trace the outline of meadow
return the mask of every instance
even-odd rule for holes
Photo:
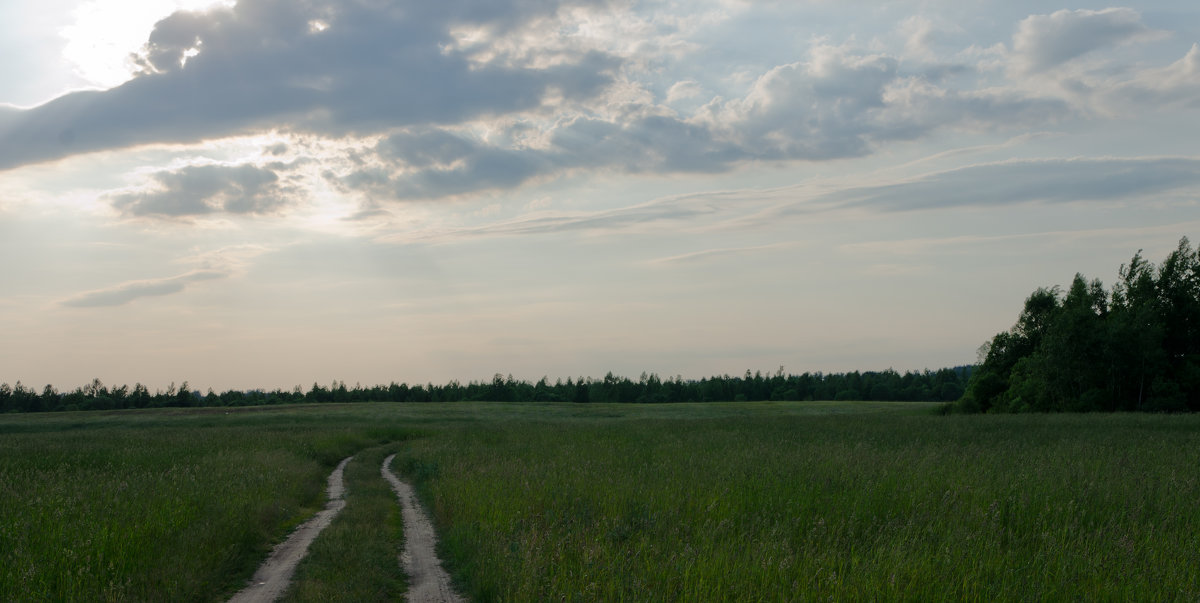
[[[341,414],[338,409],[294,407],[280,411],[228,412],[224,409],[141,411],[0,416],[0,601],[212,601],[233,593],[248,579],[274,542],[323,506],[325,479],[337,461],[360,450],[407,437],[403,428],[381,427],[364,411]]]
[[[763,402],[654,405],[491,403],[335,405],[241,409],[202,409],[0,416],[0,600],[219,600],[238,588],[274,542],[321,505],[325,477],[340,458],[358,453],[347,469],[347,506],[301,566],[289,601],[326,600],[352,583],[360,588],[345,600],[394,600],[404,587],[396,562],[401,530],[377,465],[388,452],[399,452],[393,467],[413,481],[442,535],[441,553],[462,592],[477,601],[567,600],[1064,599],[1197,600],[1200,589],[1200,416],[1131,414],[934,416],[930,404]]]

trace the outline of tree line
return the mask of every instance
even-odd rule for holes
[[[40,392],[17,382],[15,386],[0,383],[0,412],[33,412],[170,407],[241,406],[302,403],[493,401],[546,401],[590,403],[649,403],[786,400],[949,401],[961,398],[971,372],[971,366],[900,374],[895,371],[785,374],[782,367],[772,375],[748,371],[741,377],[725,375],[694,380],[643,373],[637,381],[609,373],[602,378],[557,379],[553,384],[546,377],[534,382],[496,374],[490,381],[450,382],[442,385],[393,383],[366,387],[335,381],[328,385],[314,384],[306,391],[300,385],[290,390],[229,390],[222,393],[193,391],[187,383],[151,393],[144,385],[108,387],[97,378],[87,385],[64,393],[47,384]]]
[[[1128,264],[1120,267],[1118,280],[1109,292],[1100,282],[1077,274],[1064,294],[1059,287],[1036,289],[1027,299],[1014,327],[997,335],[981,349],[984,360],[969,382],[964,397],[952,407],[967,412],[1150,411],[1154,412],[1200,411],[1200,249],[1193,249],[1185,236],[1161,264],[1156,265],[1143,258],[1139,249]]]

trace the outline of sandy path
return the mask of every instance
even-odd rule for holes
[[[397,478],[390,470],[390,464],[396,455],[392,454],[384,460],[381,469],[382,476],[388,480],[400,501],[402,507],[405,546],[401,559],[402,565],[410,580],[406,599],[413,603],[457,603],[465,601],[451,589],[449,576],[442,567],[435,550],[436,538],[432,523],[420,506],[410,485]]]
[[[229,603],[268,603],[276,600],[284,593],[299,562],[305,555],[311,543],[317,536],[345,506],[343,473],[346,465],[353,457],[348,457],[341,461],[328,478],[327,492],[329,500],[325,508],[299,527],[283,542],[276,546],[267,559],[252,577],[250,584],[231,598]]]

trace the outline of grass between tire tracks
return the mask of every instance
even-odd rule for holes
[[[380,474],[383,459],[396,450],[395,444],[366,450],[357,454],[345,469],[346,505],[341,512],[313,543],[308,554],[298,567],[291,586],[282,601],[292,603],[311,601],[335,602],[400,601],[407,585],[400,567],[398,556],[402,550],[403,522],[399,504],[390,486]]]

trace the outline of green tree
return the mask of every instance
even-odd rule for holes
[[[1140,250],[1121,271],[1110,295],[1098,280],[1088,281],[1078,273],[1063,297],[1057,288],[1039,288],[1028,298],[1016,324],[981,348],[983,359],[958,403],[959,408],[969,412],[1135,410],[1160,411],[1200,410],[1200,250],[1193,250],[1186,236],[1158,268],[1143,258]]]

